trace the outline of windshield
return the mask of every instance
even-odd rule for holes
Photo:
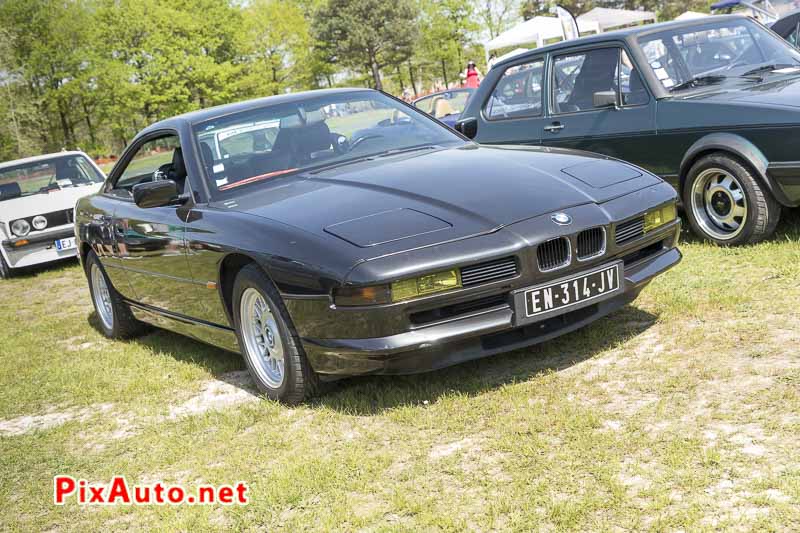
[[[460,115],[465,107],[472,90],[453,90],[428,96],[420,99],[413,103],[414,106],[431,115],[438,119],[453,115]]]
[[[729,19],[673,29],[642,36],[638,41],[654,74],[666,89],[684,90],[694,86],[690,81],[705,76],[715,76],[711,81],[720,81],[725,78],[747,75],[754,69],[764,67],[768,70],[797,69],[800,73],[800,53],[784,41],[755,22],[747,19]]]
[[[343,164],[368,157],[394,154],[400,151],[465,143],[461,138],[449,130],[381,93],[369,91],[309,98],[292,103],[254,109],[198,124],[194,129],[212,191],[229,191],[255,183],[267,181],[282,175]]]
[[[0,168],[0,201],[8,200],[13,198],[51,192],[58,189],[101,183],[104,179],[103,175],[83,156],[77,155],[70,155]]]

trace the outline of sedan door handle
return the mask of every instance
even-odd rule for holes
[[[550,125],[544,127],[543,130],[551,133],[555,133],[565,128],[565,125],[559,122],[555,122]]]

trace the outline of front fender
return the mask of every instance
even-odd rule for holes
[[[776,200],[784,206],[795,205],[787,197],[783,191],[768,174],[769,161],[760,149],[751,142],[742,136],[730,133],[712,133],[697,140],[687,151],[682,160],[680,167],[680,180],[681,196],[685,181],[689,171],[696,160],[706,154],[714,152],[722,152],[734,155],[748,164],[757,175],[760,180],[768,189]]]

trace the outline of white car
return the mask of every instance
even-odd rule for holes
[[[76,256],[77,252],[74,230],[74,206],[79,198],[98,192],[105,179],[103,172],[85,153],[76,151],[55,153],[0,163],[0,278],[8,278],[14,269]]]

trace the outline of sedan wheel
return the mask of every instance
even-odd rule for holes
[[[258,373],[260,378],[271,388],[276,389],[280,387],[284,380],[284,349],[281,332],[273,310],[259,291],[254,288],[247,288],[242,295],[240,303],[240,313],[242,324],[242,334],[248,356],[252,361],[254,370]]]
[[[691,208],[696,219],[705,232],[717,239],[724,240],[735,238],[743,229],[747,219],[747,201],[742,186],[735,177],[723,169],[711,168],[700,173],[696,179],[692,188],[692,197]]]
[[[691,228],[697,235],[721,245],[730,246],[757,242],[770,236],[774,231],[780,218],[781,207],[750,167],[731,155],[717,152],[701,157],[690,169],[682,188],[685,211]]]
[[[105,336],[116,339],[133,337],[141,333],[145,330],[144,324],[135,319],[129,307],[122,297],[115,289],[108,278],[99,260],[94,252],[89,252],[86,258],[86,269],[92,301],[99,320],[100,329]]]
[[[106,284],[105,276],[96,262],[93,262],[90,267],[91,283],[91,288],[93,300],[95,308],[104,328],[112,331],[114,324],[113,306],[111,302],[111,298],[107,283]]]
[[[4,258],[0,253],[0,279],[6,279],[11,277],[11,270]]]
[[[318,378],[309,363],[291,319],[280,294],[266,274],[258,265],[252,264],[243,268],[236,277],[233,289],[233,314],[240,348],[246,364],[257,386],[267,397],[290,404],[296,404],[313,394],[318,389]]]

